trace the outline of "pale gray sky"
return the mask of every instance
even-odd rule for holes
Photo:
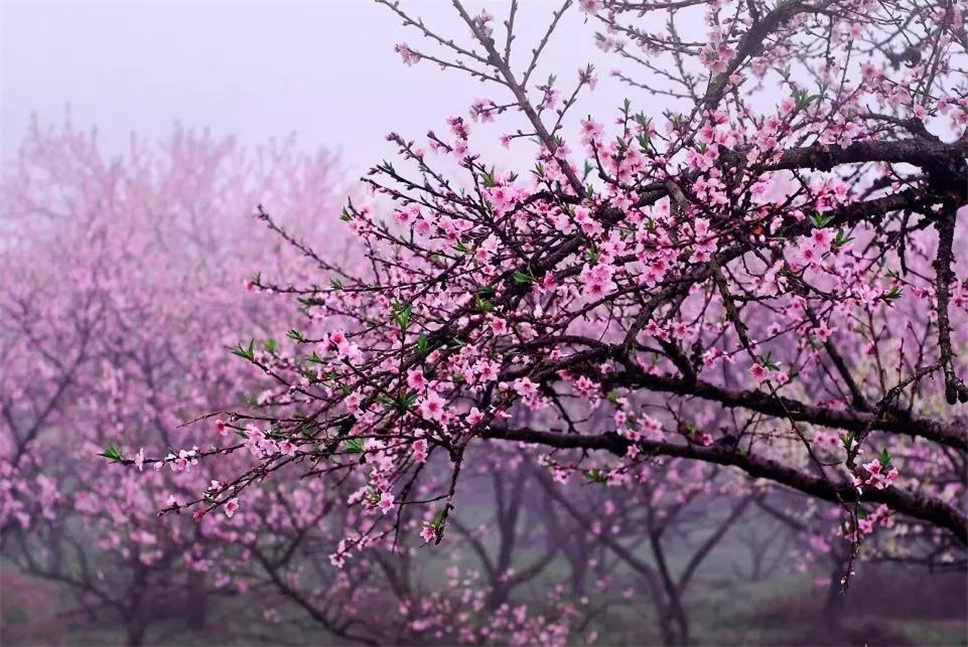
[[[427,43],[384,7],[367,0],[100,0],[0,0],[0,150],[5,158],[15,152],[34,109],[46,121],[60,122],[68,103],[77,126],[97,126],[105,149],[121,151],[131,130],[155,139],[167,135],[176,120],[189,127],[210,127],[216,135],[236,134],[249,145],[296,131],[301,146],[311,150],[321,145],[341,149],[346,163],[357,173],[393,152],[383,138],[391,128],[410,138],[421,138],[429,128],[444,132],[447,115],[464,114],[474,98],[506,99],[507,92],[425,62],[408,68],[392,48],[404,40],[419,50]],[[594,48],[591,25],[583,25],[584,15],[572,6],[544,56],[543,80],[554,71],[569,90],[581,65],[598,61],[599,86],[571,117],[577,126],[577,117],[591,112],[610,121],[626,90],[607,76],[615,61]],[[518,24],[518,66],[543,31],[558,1],[523,0]],[[469,35],[447,0],[406,0],[401,4],[450,37],[466,43]],[[485,151],[506,159],[496,140],[506,126],[493,130],[493,137],[475,140]],[[484,6],[500,20],[506,15],[507,2],[469,2],[474,7]]]

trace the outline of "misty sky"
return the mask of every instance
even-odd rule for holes
[[[16,152],[33,110],[46,122],[60,122],[69,103],[74,124],[85,127],[97,125],[105,149],[121,152],[131,131],[156,139],[167,135],[176,120],[189,127],[210,127],[216,135],[236,134],[248,145],[296,132],[303,148],[325,146],[342,151],[344,162],[357,175],[379,159],[394,156],[384,134],[392,129],[409,138],[421,138],[429,128],[445,132],[447,115],[464,114],[474,98],[490,97],[500,101],[509,97],[506,89],[481,84],[463,73],[444,71],[427,61],[408,68],[392,48],[404,41],[419,49],[427,49],[426,41],[385,8],[368,0],[248,1],[129,0],[95,1],[0,0],[0,150],[5,158]],[[584,15],[572,6],[549,45],[535,79],[543,81],[553,71],[571,88],[580,66],[598,62],[599,86],[572,115],[571,123],[590,112],[609,122],[627,91],[607,74],[616,64],[593,46],[593,25],[583,25]],[[559,1],[525,0],[518,18],[517,67],[536,44]],[[403,1],[402,5],[444,35],[466,43],[470,35],[447,0]],[[493,136],[471,140],[497,161],[508,159],[496,140],[509,126],[491,130]],[[486,6],[500,21],[506,14],[506,1],[467,3],[472,7]],[[530,147],[524,167],[531,168]]]

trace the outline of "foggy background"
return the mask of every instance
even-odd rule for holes
[[[472,101],[495,91],[457,71],[443,72],[431,62],[406,67],[392,47],[401,41],[423,48],[422,38],[384,7],[365,0],[241,1],[221,0],[46,1],[6,0],[0,3],[0,149],[5,156],[15,153],[33,110],[46,120],[59,121],[68,103],[77,126],[96,125],[106,149],[122,151],[132,130],[151,139],[167,134],[176,120],[187,127],[210,127],[214,135],[236,135],[243,144],[253,145],[296,132],[301,146],[313,151],[322,146],[339,151],[350,170],[360,172],[394,152],[384,138],[391,127],[405,137],[423,136],[428,129],[444,130],[446,116],[464,114]],[[565,14],[543,56],[545,71],[571,79],[581,65],[607,60],[592,42],[592,30],[582,24],[585,16],[574,9]],[[526,55],[546,26],[556,2],[533,0],[524,3],[516,20],[520,57]],[[613,113],[627,92],[606,74],[615,64],[614,56],[610,63],[597,66],[599,87],[575,109],[575,115]],[[467,33],[447,1],[419,0],[406,5],[443,33]],[[498,161],[509,158],[494,136],[474,138],[482,153]],[[504,2],[469,2],[468,7],[487,7],[498,15]]]
[[[405,42],[419,49],[425,45],[417,31],[405,29],[391,12],[366,0],[264,1],[1,1],[0,6],[0,154],[6,159],[15,156],[34,112],[45,123],[60,123],[69,104],[72,122],[81,130],[96,126],[103,151],[123,153],[132,132],[151,142],[169,135],[175,122],[190,128],[209,128],[216,137],[235,135],[243,145],[253,146],[294,133],[306,153],[323,147],[339,153],[349,181],[395,152],[384,136],[392,129],[407,138],[422,137],[429,129],[446,130],[445,118],[466,113],[473,99],[504,96],[456,71],[442,72],[430,62],[406,67],[392,46]],[[736,644],[965,644],[964,579],[960,573],[935,581],[922,574],[871,566],[857,582],[857,601],[843,612],[861,617],[851,630],[835,635],[825,631],[831,564],[817,562],[798,574],[791,569],[797,549],[797,534],[762,510],[752,512],[728,533],[698,571],[687,598],[695,643],[716,644],[727,636]],[[570,81],[589,61],[596,65],[599,86],[571,111],[570,128],[589,112],[607,124],[629,90],[608,76],[617,61],[596,49],[583,14],[572,8],[556,29],[535,79],[553,72]],[[121,644],[122,638],[110,620],[92,623],[76,618],[15,636],[21,644]],[[222,644],[225,617],[260,617],[247,603],[213,610],[208,633],[185,634],[174,613],[160,611],[149,644]],[[30,622],[36,610],[65,604],[57,587],[8,575],[0,593],[12,610],[3,622]],[[606,639],[631,645],[655,639],[647,604],[625,600],[601,622]],[[733,502],[725,499],[700,502],[671,550],[677,563],[684,562]],[[519,57],[527,56],[559,2],[525,1],[516,22]],[[508,119],[496,125],[473,124],[472,145],[488,159],[527,168],[533,163],[501,147],[496,136],[510,129]],[[283,644],[341,644],[304,619],[280,629],[253,628],[262,641]],[[404,5],[445,34],[466,35],[448,1],[426,0]],[[495,495],[484,486],[465,495],[465,509],[481,510],[478,521],[485,521]],[[500,22],[506,2],[477,2],[469,7],[489,7]],[[563,558],[552,563],[546,576],[568,572]],[[633,573],[619,568],[619,575],[641,588]],[[885,625],[887,619],[901,620],[907,633]],[[279,604],[286,618],[298,616],[298,611]],[[540,591],[545,584],[540,578],[528,590]],[[538,541],[523,531],[521,542]]]

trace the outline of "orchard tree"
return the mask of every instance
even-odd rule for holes
[[[586,602],[564,601],[565,586],[550,572],[565,536],[556,516],[537,516],[527,509],[533,501],[527,494],[538,487],[525,455],[511,447],[479,457],[460,500],[461,511],[449,516],[454,532],[445,552],[421,550],[421,543],[434,540],[433,517],[420,518],[424,511],[413,507],[398,511],[395,532],[373,533],[350,553],[347,545],[358,528],[380,520],[388,506],[362,507],[354,504],[366,490],[347,491],[351,478],[341,482],[317,476],[304,486],[279,480],[255,491],[238,512],[254,530],[241,538],[268,584],[301,609],[311,622],[333,634],[366,644],[558,644],[581,632],[594,615]],[[446,479],[446,461],[438,460],[424,469]],[[397,541],[400,533],[422,534],[422,542]],[[421,484],[416,496],[428,493],[428,484]]]
[[[465,34],[445,34],[393,3],[381,1],[427,44],[395,46],[407,65],[428,63],[481,80],[494,92],[419,141],[391,133],[402,161],[380,163],[362,180],[378,198],[393,202],[390,213],[350,202],[341,214],[368,261],[355,269],[304,247],[320,274],[298,286],[254,277],[255,288],[297,298],[304,311],[284,346],[241,342],[235,353],[275,382],[271,397],[225,420],[258,462],[208,493],[167,508],[241,509],[259,497],[252,491],[290,472],[351,474],[361,483],[347,502],[370,513],[345,534],[341,558],[355,559],[372,538],[392,534],[404,509],[424,508],[423,538],[443,542],[462,477],[491,443],[535,446],[550,473],[577,472],[607,487],[625,484],[649,464],[679,460],[720,465],[759,482],[837,506],[839,540],[847,545],[846,585],[859,549],[874,532],[895,534],[894,550],[957,563],[968,545],[965,492],[968,404],[968,209],[968,48],[963,5],[949,0],[683,0],[679,2],[565,2],[551,14],[547,31],[525,57],[512,48],[518,3],[512,0],[503,21],[453,0]],[[617,54],[615,76],[632,90],[616,114],[571,118],[579,98],[599,82],[592,66],[536,80],[539,59],[563,14],[584,11],[598,45]],[[472,130],[500,116],[510,127],[502,142],[536,161],[531,171],[490,165],[473,147]],[[424,466],[437,455],[450,461],[450,477],[438,483]],[[289,239],[267,206],[257,216]],[[264,451],[265,439],[288,444],[292,451]],[[223,452],[201,452],[202,460],[227,461]],[[401,541],[421,542],[414,528]],[[415,494],[433,482],[433,496]]]
[[[635,578],[623,593],[629,598],[636,588],[648,593],[656,612],[658,635],[655,642],[665,645],[686,645],[690,643],[687,592],[702,564],[761,493],[753,492],[740,493],[723,468],[698,462],[674,460],[643,468],[633,479],[597,491],[556,486],[551,476],[544,472],[538,477],[546,497],[578,522],[578,531],[591,535],[587,541],[598,549],[591,564],[606,566],[608,575],[599,576],[598,581],[603,583],[620,567],[630,572]],[[672,563],[673,554],[682,559],[681,565]]]
[[[44,126],[34,120],[17,157],[5,167],[2,217],[6,243],[0,254],[5,280],[0,288],[0,347],[4,368],[0,377],[0,474],[0,530],[4,557],[28,573],[64,584],[96,619],[124,626],[129,644],[141,644],[152,621],[163,614],[175,614],[196,630],[206,625],[206,601],[215,591],[234,591],[252,571],[237,566],[240,549],[225,540],[242,523],[223,516],[198,525],[190,518],[158,517],[157,510],[210,488],[226,468],[245,469],[250,465],[228,455],[226,464],[197,464],[198,447],[185,447],[188,421],[216,410],[241,406],[243,390],[257,401],[264,380],[233,371],[226,349],[242,333],[264,336],[288,316],[291,304],[248,295],[244,285],[256,266],[288,275],[304,273],[298,255],[281,248],[265,266],[271,232],[251,226],[250,204],[267,199],[285,209],[296,226],[319,227],[340,201],[338,168],[332,154],[298,154],[292,141],[277,142],[251,153],[233,141],[178,128],[167,139],[153,144],[133,137],[125,155],[112,160],[103,153],[94,133],[76,129],[69,121],[61,128]],[[164,470],[144,469],[144,452],[173,452]],[[137,469],[126,470],[97,456],[130,457]],[[231,447],[231,437],[212,438],[205,446]]]

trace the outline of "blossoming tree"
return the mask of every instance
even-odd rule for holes
[[[634,91],[613,120],[581,118],[576,142],[564,136],[577,99],[598,81],[592,66],[580,69],[566,89],[564,72],[542,83],[533,78],[540,56],[571,1],[552,12],[547,32],[527,57],[511,56],[518,2],[512,1],[500,27],[488,12],[473,14],[454,0],[467,39],[440,33],[393,2],[380,2],[426,40],[427,46],[396,45],[406,64],[432,63],[486,82],[495,93],[420,142],[392,133],[402,161],[375,166],[363,181],[379,197],[393,202],[392,217],[350,202],[341,215],[368,260],[356,269],[304,248],[316,260],[319,276],[300,285],[254,277],[253,287],[298,298],[304,317],[291,324],[286,343],[243,342],[234,352],[275,382],[261,406],[224,419],[256,464],[207,492],[168,508],[244,509],[250,491],[289,472],[353,474],[359,484],[347,501],[368,513],[347,533],[339,558],[351,559],[374,538],[393,532],[405,509],[426,509],[422,540],[444,541],[454,500],[476,446],[498,443],[536,446],[551,474],[576,470],[605,486],[626,483],[652,462],[679,459],[716,464],[837,507],[849,552],[844,584],[859,547],[873,533],[912,529],[897,550],[958,562],[968,543],[965,496],[968,323],[968,274],[965,269],[968,190],[968,45],[962,4],[948,0],[783,0],[581,1],[601,48],[615,51],[622,66],[613,73]],[[500,118],[524,122],[502,139],[517,152],[533,151],[532,171],[491,166],[473,149],[474,122]],[[450,478],[430,480],[426,464],[437,455],[449,460]],[[199,452],[202,460],[227,461],[221,450]],[[259,217],[279,231],[269,207]],[[702,35],[686,35],[684,28],[704,24]]]
[[[332,155],[297,155],[292,142],[279,142],[251,154],[229,139],[222,140],[179,128],[158,146],[133,137],[127,154],[112,161],[103,154],[94,135],[71,126],[45,127],[35,120],[16,159],[5,167],[2,218],[6,243],[0,254],[5,279],[0,287],[0,349],[4,366],[0,380],[0,474],[0,527],[4,558],[27,572],[66,585],[95,618],[124,626],[129,644],[141,644],[154,616],[166,612],[183,617],[191,628],[205,625],[205,599],[247,575],[227,567],[238,561],[239,549],[223,538],[238,523],[220,514],[220,524],[196,524],[189,518],[158,518],[157,510],[209,488],[227,465],[198,464],[196,447],[183,448],[186,421],[216,409],[240,406],[240,392],[260,389],[257,376],[238,376],[227,361],[225,348],[244,330],[251,334],[272,329],[271,321],[283,320],[289,304],[247,296],[242,285],[271,239],[247,217],[252,203],[271,198],[302,223],[320,222],[340,202],[338,170]],[[143,454],[177,447],[164,470],[144,470]],[[299,273],[298,257],[283,250],[271,261],[275,270]],[[125,451],[138,467],[127,471],[98,457]]]

